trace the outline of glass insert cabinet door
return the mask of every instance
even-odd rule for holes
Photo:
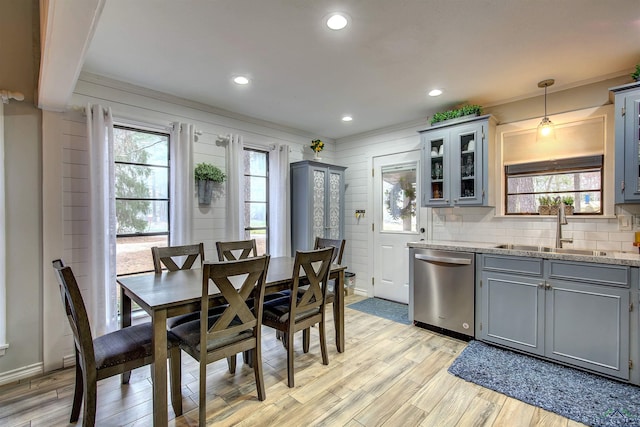
[[[329,169],[313,169],[313,176],[313,238],[317,237],[333,239],[341,239],[342,208],[343,175],[343,171],[333,171]]]
[[[476,148],[475,132],[461,134],[458,136],[459,140],[457,146],[458,151],[456,154],[459,160],[459,168],[458,195],[460,199],[469,198],[475,198],[476,194],[476,167],[477,163],[475,146]]]
[[[628,109],[631,113],[631,119],[629,119],[629,125],[631,129],[631,137],[634,142],[633,144],[635,148],[635,157],[637,160],[637,164],[634,169],[636,173],[634,183],[635,187],[635,194],[640,193],[640,99],[634,99]]]
[[[449,140],[448,131],[431,133],[427,136],[423,136],[422,154],[425,171],[425,179],[422,181],[426,184],[423,190],[423,203],[431,206],[446,205],[450,204],[450,182],[448,178],[449,172]]]
[[[342,206],[343,202],[341,198],[342,193],[343,173],[329,170],[328,175],[329,176],[328,195],[329,199],[327,204],[328,208],[328,229],[326,234],[329,239],[337,240],[341,239],[341,224]]]
[[[313,220],[313,238],[318,237],[325,238],[325,211],[326,205],[325,200],[327,177],[327,170],[317,170],[313,170],[313,194],[312,198],[313,204],[313,210],[312,214]]]

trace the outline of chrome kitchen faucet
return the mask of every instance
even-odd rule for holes
[[[562,238],[562,225],[568,224],[566,217],[565,210],[565,205],[561,198],[558,208],[557,218],[556,241],[555,248],[562,248],[562,242],[570,243],[574,242],[572,238]]]

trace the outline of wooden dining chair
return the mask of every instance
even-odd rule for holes
[[[76,375],[75,386],[70,422],[74,423],[79,419],[80,409],[84,398],[83,426],[94,426],[96,414],[97,381],[126,372],[139,367],[153,363],[153,352],[152,341],[153,329],[150,322],[117,330],[93,339],[85,305],[75,277],[70,267],[65,267],[61,260],[53,260],[53,265],[59,285],[63,304],[73,333],[75,344]],[[170,360],[171,395],[172,405],[177,416],[182,414],[181,377],[181,355],[178,339],[168,331],[167,342]],[[128,377],[123,377],[123,382],[128,382]]]
[[[258,398],[261,402],[266,396],[263,378],[261,352],[261,333],[263,302],[269,259],[269,255],[240,260],[223,262],[205,262],[203,266],[202,290],[200,320],[180,325],[171,330],[178,337],[181,348],[199,362],[200,367],[199,410],[200,426],[206,425],[206,366],[211,362],[232,356],[240,352],[251,351]],[[209,301],[212,296],[223,299],[228,305],[224,312],[216,316],[208,316]],[[253,298],[254,302],[250,307],[247,303],[248,298]],[[210,281],[216,286],[210,292]]]
[[[160,274],[163,270],[163,266],[169,271],[173,271],[191,269],[195,262],[200,258],[200,268],[204,260],[204,246],[202,242],[198,244],[162,247],[152,247],[151,249],[155,273]],[[180,258],[185,260],[179,261]],[[182,261],[181,265],[177,264]]]
[[[314,244],[314,249],[330,248],[334,248],[334,251],[332,255],[332,263],[341,264],[345,246],[346,240],[320,238],[316,236]],[[332,304],[333,311],[334,327],[337,333],[339,327],[338,322],[338,308],[335,302],[335,279],[329,279],[328,284],[326,303],[328,304]],[[305,352],[308,352],[310,343],[310,335],[308,330],[303,333],[303,348]],[[279,293],[283,295],[288,295],[290,291],[286,290]],[[283,335],[278,335],[278,339],[283,339]],[[300,297],[303,290],[299,290],[298,294]]]
[[[163,267],[170,272],[181,270],[191,269],[199,258],[201,268],[204,261],[204,246],[202,242],[197,244],[165,247],[152,247],[151,249],[155,273],[160,275],[163,271]],[[181,324],[200,319],[200,312],[195,312],[167,318],[167,327],[170,329]],[[212,316],[222,313],[226,307],[223,306],[214,306],[209,308],[209,315]],[[235,373],[237,363],[235,355],[227,360],[230,373]]]
[[[164,270],[171,272],[179,270],[184,270],[191,269],[199,257],[200,261],[199,266],[201,268],[204,261],[204,247],[202,242],[198,244],[177,246],[161,247],[152,247],[151,250],[155,274],[161,274]],[[167,328],[171,328],[187,322],[199,319],[199,312],[171,317],[167,319]],[[218,308],[213,306],[211,315],[218,314]]]
[[[341,265],[346,241],[345,239],[329,239],[317,237],[316,236],[314,244],[314,249],[318,249],[330,247],[335,248],[332,258],[332,263]],[[336,279],[330,279],[328,283],[327,298],[327,304],[332,304],[333,313],[334,327],[337,333],[339,327],[338,322],[338,308],[335,303]],[[303,346],[308,352],[309,344],[309,338],[307,333],[303,337]],[[341,291],[345,292],[344,289]]]
[[[299,331],[304,331],[308,334],[311,326],[318,324],[323,365],[329,364],[326,341],[325,320],[325,310],[328,278],[334,249],[329,248],[310,251],[297,251],[296,253],[289,295],[264,303],[263,324],[282,332],[284,336],[283,341],[287,350],[288,387],[294,387],[294,334]],[[304,289],[300,288],[301,280],[299,276],[302,268],[305,278],[304,283],[309,284]],[[297,292],[302,290],[302,296]]]
[[[249,239],[251,240],[231,241],[225,242],[217,241],[216,245],[219,261],[244,259],[257,256],[257,248],[255,239]]]

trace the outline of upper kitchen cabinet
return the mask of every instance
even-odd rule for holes
[[[493,151],[493,143],[496,121],[491,115],[484,115],[451,124],[436,125],[420,132],[421,136],[423,174],[422,187],[422,205],[426,207],[467,206],[493,206],[493,198],[489,191],[489,185],[493,170],[489,166],[489,160]]]
[[[345,167],[332,165],[313,161],[299,161],[290,164],[291,196],[292,254],[297,250],[309,250],[313,249],[316,237],[332,239],[344,239],[344,203],[345,181],[344,175]]]
[[[640,82],[630,84],[616,87],[609,89],[615,94],[615,203],[640,203],[640,86]]]

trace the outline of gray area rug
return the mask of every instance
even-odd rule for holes
[[[471,341],[449,368],[449,372],[466,380],[587,425],[608,427],[613,426],[640,426],[640,387],[619,382],[578,370],[488,345],[478,341]]]
[[[411,324],[408,318],[408,305],[378,298],[367,298],[367,299],[350,304],[347,307],[363,312],[390,320],[408,325]]]

